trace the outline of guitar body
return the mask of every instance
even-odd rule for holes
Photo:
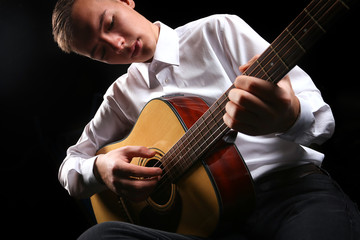
[[[167,231],[204,237],[211,235],[219,226],[220,221],[226,220],[234,221],[251,210],[254,203],[254,195],[251,177],[238,151],[234,145],[219,141],[215,150],[208,153],[192,166],[176,183],[168,184],[157,194],[140,203],[135,203],[120,197],[108,190],[102,192],[91,197],[92,206],[98,223],[109,221],[124,221],[140,225]],[[175,97],[167,99],[156,99],[149,102],[142,111],[130,135],[123,140],[106,146],[98,151],[99,155],[121,147],[131,145],[149,147],[156,151],[157,155],[151,159],[134,158],[131,163],[143,166],[153,166],[155,162],[161,161],[161,157],[182,137],[187,130],[208,108],[202,99],[195,97]]]

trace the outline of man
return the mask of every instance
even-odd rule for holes
[[[150,168],[128,164],[133,157],[151,158],[156,153],[143,146],[128,146],[95,156],[97,150],[107,143],[124,138],[128,135],[145,104],[153,98],[174,94],[199,95],[210,105],[234,83],[235,88],[230,92],[223,121],[231,128],[239,132],[235,141],[255,182],[258,204],[237,237],[247,239],[355,239],[359,233],[359,213],[354,205],[319,167],[324,155],[308,147],[312,143],[321,144],[333,134],[334,122],[330,107],[323,100],[319,91],[306,73],[296,67],[276,85],[257,78],[241,75],[255,59],[255,55],[263,52],[268,44],[244,22],[236,16],[217,15],[195,21],[174,30],[159,22],[153,23],[134,10],[135,4],[133,0],[59,0],[53,14],[53,31],[55,40],[65,52],[74,52],[87,57],[110,64],[131,64],[127,72],[111,85],[104,97],[104,101],[93,119],[86,127],[77,144],[69,148],[65,159],[59,170],[59,180],[73,197],[87,197],[106,189],[134,201],[144,200],[157,184],[162,173],[160,168]],[[130,239],[196,239],[196,237],[179,235],[117,222],[98,225],[83,234],[81,238],[88,239],[109,236]]]

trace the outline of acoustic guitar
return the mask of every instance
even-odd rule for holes
[[[99,150],[97,154],[103,154],[118,148],[130,145],[145,146],[155,150],[157,154],[150,159],[134,158],[131,163],[137,165],[150,167],[157,166],[163,168],[163,174],[156,188],[145,201],[136,203],[119,196],[107,190],[90,197],[97,222],[112,221],[124,221],[162,230],[205,237],[210,236],[220,225],[230,221],[239,221],[251,211],[255,204],[255,195],[251,176],[238,150],[231,140],[234,136],[230,129],[224,123],[222,118],[224,114],[229,92],[234,87],[233,85],[209,108],[202,99],[195,97],[181,97],[161,98],[150,101],[143,109],[129,136],[124,139],[106,146]],[[358,0],[313,0],[264,52],[243,74],[260,78],[275,84],[283,78],[309,49],[327,30],[335,20],[350,9],[349,5]]]

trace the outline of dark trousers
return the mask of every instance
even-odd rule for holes
[[[261,240],[265,239],[284,240],[360,240],[360,216],[358,208],[329,176],[323,173],[317,172],[287,179],[275,174],[256,183],[257,193],[257,206],[255,210],[248,219],[246,223],[235,227],[232,231],[228,231],[212,237],[211,240],[216,239],[230,240],[234,239],[243,240]],[[99,224],[91,228],[81,235],[79,239],[139,239],[144,240],[148,239],[177,240],[190,240],[201,239],[191,236],[187,236],[155,230],[120,222],[106,222],[108,223]],[[291,176],[291,172],[296,170],[287,170]]]

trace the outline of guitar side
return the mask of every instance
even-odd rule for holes
[[[239,156],[234,146],[230,147],[225,144],[219,144],[220,151],[211,151],[203,161],[199,161],[173,185],[165,192],[166,198],[159,203],[155,200],[149,199],[139,203],[133,203],[107,190],[90,197],[96,218],[99,223],[107,221],[124,221],[136,224],[168,231],[205,237],[211,235],[225,215],[239,209],[239,198],[243,198],[246,203],[253,202],[252,182],[246,168],[236,169],[240,165],[245,163],[240,159],[234,158],[233,153]],[[200,98],[190,97],[176,97],[169,99],[156,99],[149,102],[142,111],[130,135],[123,140],[109,145],[99,150],[98,154],[105,153],[118,148],[131,145],[145,146],[153,149],[158,153],[153,159],[134,158],[130,163],[145,166],[152,161],[161,161],[161,157],[181,138],[189,127],[207,110],[207,106]],[[231,163],[222,164],[221,161],[227,161],[226,158],[230,158],[235,162],[235,170]],[[231,188],[245,185],[244,190]]]

